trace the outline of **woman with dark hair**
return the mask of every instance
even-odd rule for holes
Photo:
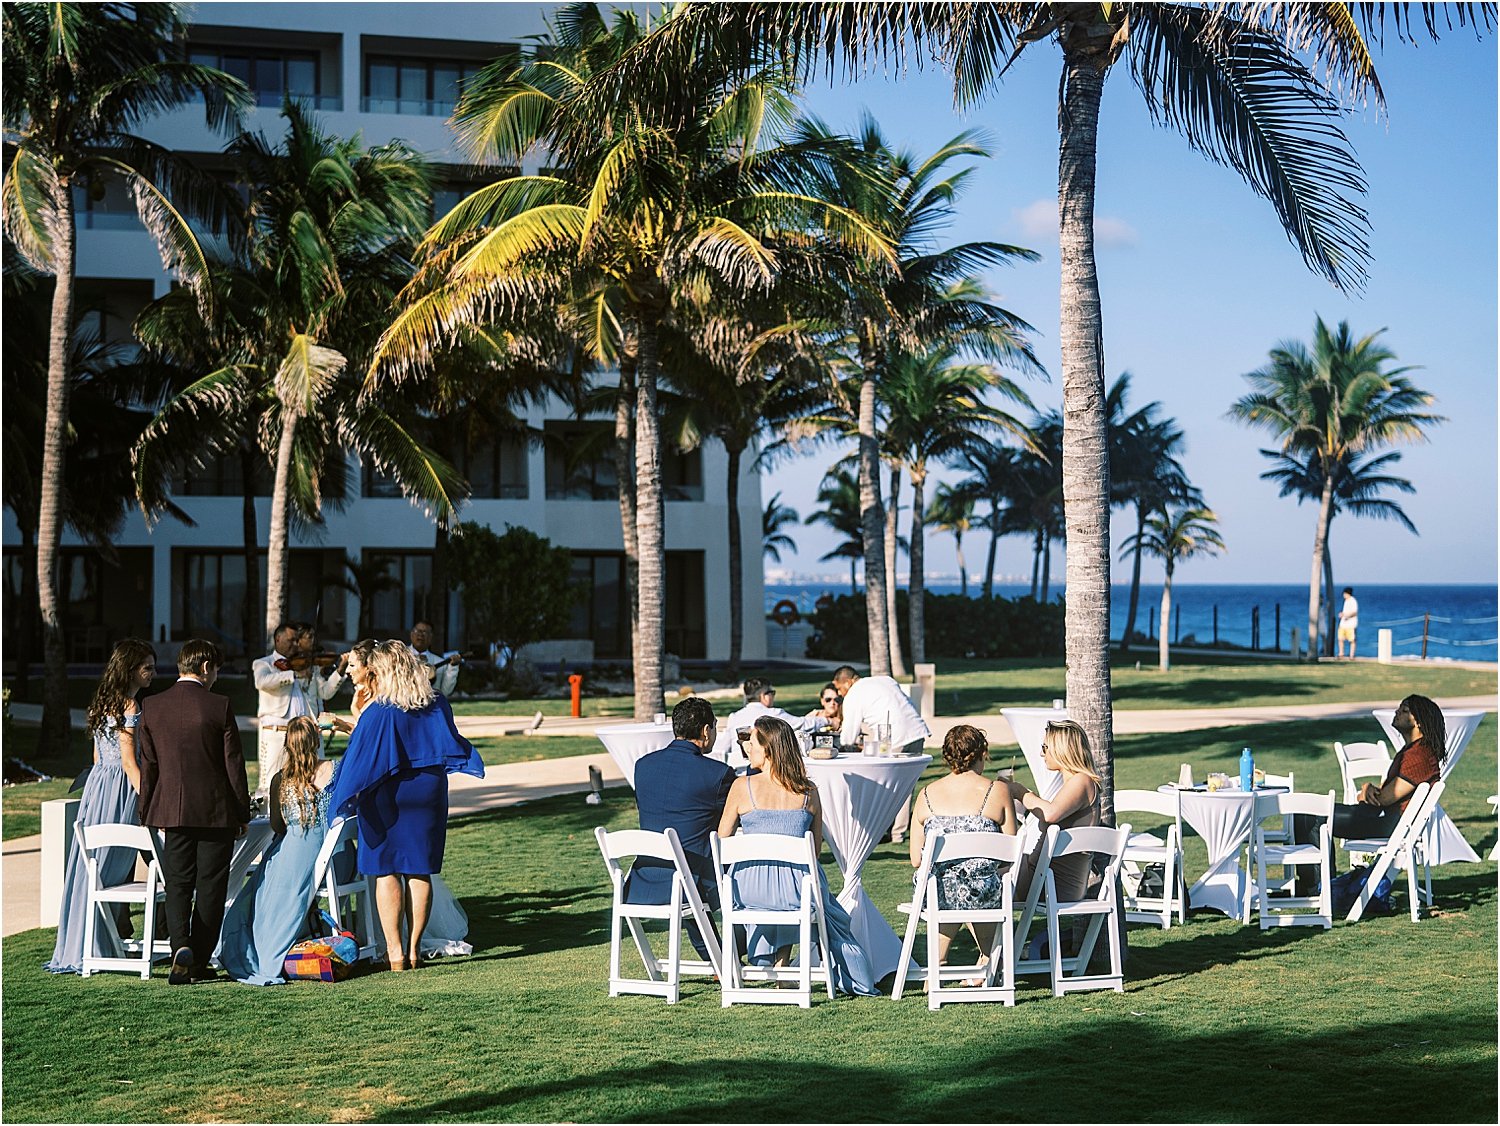
[[[87,713],[87,729],[94,741],[93,765],[84,784],[77,813],[78,826],[115,823],[138,824],[138,796],[140,776],[135,753],[134,729],[140,718],[136,696],[153,681],[156,665],[156,651],[147,641],[125,638],[114,647]],[[75,838],[69,845],[58,931],[53,956],[45,968],[54,973],[81,972],[86,907],[87,869]],[[104,853],[100,866],[101,883],[109,885],[128,881],[134,868],[137,852],[113,847]],[[122,936],[128,929],[128,917],[123,909],[119,912]]]
[[[1441,775],[1441,763],[1446,751],[1446,728],[1441,710],[1434,701],[1422,695],[1408,695],[1397,707],[1392,725],[1406,744],[1397,752],[1381,785],[1366,783],[1362,786],[1355,804],[1337,803],[1334,808],[1333,835],[1340,838],[1389,839],[1418,784],[1436,782]]]
[[[730,790],[717,832],[722,839],[733,836],[738,826],[747,834],[764,833],[801,837],[811,829],[815,856],[822,852],[822,809],[816,785],[808,778],[795,732],[784,720],[764,715],[756,720],[745,749],[753,772],[736,779]],[[866,956],[853,935],[849,915],[830,892],[821,865],[814,864],[821,887],[830,950],[824,952],[832,965],[835,987],[842,993],[878,996]],[[737,864],[730,877],[737,908],[783,910],[795,909],[801,899],[802,866],[776,862]],[[799,930],[795,925],[751,926],[745,946],[752,965],[787,965]]]
[[[841,728],[843,721],[842,696],[835,684],[829,682],[822,689],[819,700],[819,706],[807,713],[807,719],[812,720],[814,730],[830,729],[837,733]]]

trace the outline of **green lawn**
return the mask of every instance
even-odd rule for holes
[[[604,752],[602,742],[592,736],[530,736],[514,735],[475,738],[471,740],[487,766],[576,756]]]
[[[635,825],[633,806],[622,789],[594,808],[572,795],[452,823],[445,875],[469,911],[475,956],[408,975],[370,974],[333,987],[308,982],[259,991],[226,983],[180,990],[114,973],[85,981],[41,973],[54,932],[37,930],[4,940],[4,1118],[17,1121],[976,1121],[1492,1121],[1496,1118],[1496,883],[1490,864],[1439,869],[1437,914],[1414,925],[1402,914],[1323,932],[1302,927],[1264,932],[1204,913],[1169,931],[1132,927],[1126,991],[1053,998],[1038,978],[1026,983],[1016,1008],[968,1004],[929,1014],[922,998],[816,1001],[813,1009],[738,1006],[725,1012],[711,982],[692,980],[676,1007],[646,997],[606,998],[608,893],[591,831]],[[1189,760],[1200,770],[1228,759],[1250,735],[1226,731],[1120,739],[1119,784],[1152,786]],[[1301,723],[1254,728],[1253,743],[1267,767],[1297,770],[1300,790],[1337,780],[1329,744],[1348,724]],[[1495,719],[1483,723],[1445,803],[1482,852],[1494,842]],[[884,844],[866,868],[866,887],[890,919],[911,885],[904,847]]]

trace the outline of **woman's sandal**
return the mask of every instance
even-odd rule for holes
[[[388,966],[391,972],[404,972],[411,968],[404,957],[402,958],[396,958],[388,959]]]

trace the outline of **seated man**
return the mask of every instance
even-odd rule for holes
[[[726,726],[714,743],[713,756],[727,763],[738,748],[737,730],[751,727],[759,717],[768,716],[784,720],[800,736],[805,732],[809,733],[821,726],[815,718],[795,716],[775,706],[776,688],[767,678],[751,677],[743,683],[745,705],[728,718]]]
[[[635,765],[635,783],[640,829],[660,833],[671,827],[678,835],[701,897],[711,911],[718,908],[719,900],[708,838],[716,831],[735,773],[721,762],[705,757],[715,738],[716,721],[711,703],[695,695],[679,702],[672,712],[673,740],[664,748],[640,758]],[[625,902],[652,904],[668,903],[675,869],[669,862],[643,857],[637,859],[627,876],[624,892]],[[707,958],[707,949],[693,921],[688,922],[688,936],[700,958]]]

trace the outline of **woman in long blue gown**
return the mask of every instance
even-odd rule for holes
[[[87,727],[94,740],[93,764],[83,788],[76,817],[79,826],[115,823],[138,824],[139,771],[135,759],[133,730],[140,718],[136,695],[151,684],[156,666],[155,649],[140,639],[124,639],[114,647],[88,712]],[[53,973],[80,973],[82,966],[88,876],[84,856],[75,839],[69,842],[58,930],[53,955],[44,968]],[[100,870],[102,884],[107,886],[130,881],[138,854],[132,849],[112,848],[101,853]],[[96,923],[95,955],[116,956],[101,927]],[[129,917],[123,906],[116,913],[123,938]]]
[[[800,837],[812,830],[815,855],[822,852],[821,804],[816,786],[806,775],[796,734],[785,721],[765,715],[755,721],[746,750],[753,773],[738,778],[732,786],[718,830],[720,837],[731,837],[739,826],[746,834],[763,833]],[[878,996],[867,957],[852,933],[850,916],[832,895],[821,865],[814,865],[821,885],[830,959],[835,988],[841,993]],[[781,861],[735,864],[731,877],[735,907],[790,910],[799,906],[805,867]],[[745,947],[751,965],[786,965],[799,934],[797,925],[750,926]]]
[[[282,967],[286,953],[299,940],[313,936],[309,915],[316,889],[316,862],[329,829],[328,806],[341,763],[318,760],[320,737],[315,721],[306,716],[294,719],[287,729],[284,765],[271,781],[269,806],[276,837],[225,917],[218,956],[220,963],[233,979],[248,985],[275,985],[283,982]]]

